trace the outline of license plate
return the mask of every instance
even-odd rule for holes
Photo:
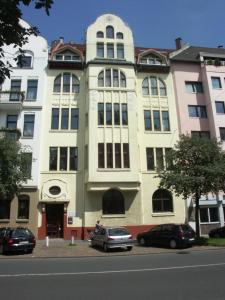
[[[27,241],[22,241],[18,244],[23,245],[30,243]]]

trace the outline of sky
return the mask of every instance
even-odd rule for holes
[[[221,45],[225,46],[225,0],[126,0],[54,0],[54,4],[50,12],[50,16],[47,16],[43,10],[36,10],[33,3],[28,7],[22,6],[23,19],[33,26],[37,26],[42,36],[47,39],[49,46],[53,40],[63,37],[65,42],[73,41],[76,43],[85,43],[85,34],[87,27],[95,21],[98,16],[107,13],[111,13],[120,17],[131,29],[133,33],[135,46],[154,48],[175,48],[175,38],[181,37],[184,43],[196,46],[215,47]]]

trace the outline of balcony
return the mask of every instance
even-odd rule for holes
[[[18,141],[21,135],[21,133],[19,129],[4,128],[0,128],[0,138],[5,138]]]
[[[18,91],[0,91],[0,109],[15,110],[21,110],[22,108],[24,97],[24,92]]]

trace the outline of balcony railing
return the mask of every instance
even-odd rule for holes
[[[4,104],[17,103],[22,103],[24,99],[24,92],[18,91],[0,91],[0,104]]]

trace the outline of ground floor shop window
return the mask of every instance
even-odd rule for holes
[[[219,218],[218,209],[217,207],[202,207],[204,208],[200,208],[200,222],[203,223],[210,223],[219,222]]]

